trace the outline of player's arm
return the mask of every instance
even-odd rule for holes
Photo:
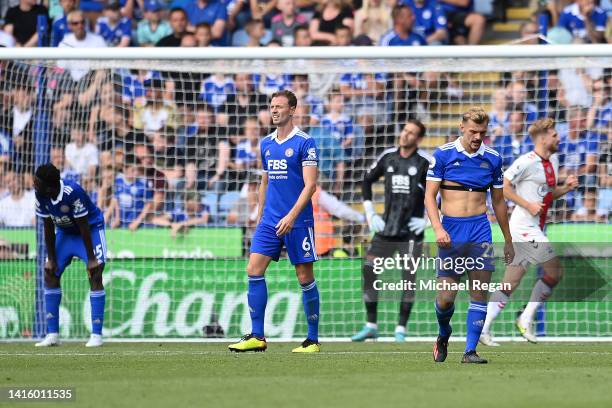
[[[493,176],[493,184],[490,189],[492,206],[498,223],[503,234],[505,243],[504,248],[504,260],[507,264],[511,263],[514,258],[514,249],[512,243],[512,238],[509,227],[508,216],[508,211],[504,196],[504,186],[506,178],[504,176],[502,168],[502,161],[501,157],[494,169]]]
[[[575,189],[578,185],[578,181],[575,175],[569,175],[565,180],[564,184],[560,186],[557,186],[553,191],[553,199],[556,199]]]
[[[136,218],[130,223],[128,227],[131,231],[135,231],[145,220],[150,213],[154,212],[154,205],[152,201],[147,201],[144,205],[143,209]]]
[[[75,218],[75,222],[79,228],[80,234],[84,244],[88,260],[87,263],[87,269],[90,273],[94,269],[98,267],[98,261],[95,255],[93,245],[91,238],[91,232],[88,221],[87,215],[81,217]]]
[[[312,197],[316,190],[318,174],[318,167],[313,165],[302,166],[302,171],[304,182],[304,186],[295,204],[286,216],[282,218],[276,226],[277,232],[277,236],[282,236],[290,232],[297,217],[304,209],[309,202],[311,202]]]
[[[503,193],[505,198],[512,201],[519,206],[525,209],[533,216],[537,215],[541,210],[543,204],[539,202],[531,202],[518,195],[515,190],[511,180],[504,176]]]
[[[451,242],[450,237],[443,227],[440,220],[440,214],[437,203],[437,196],[441,185],[441,181],[427,180],[426,184],[425,197],[424,203],[426,211],[435,234],[437,243],[441,248],[449,247]]]
[[[57,269],[57,259],[55,249],[56,234],[55,233],[55,226],[51,217],[47,216],[47,217],[43,219],[44,229],[44,237],[47,250],[47,257],[48,259],[45,266],[45,270],[50,273],[54,273]]]
[[[257,213],[256,224],[259,224],[261,220],[265,203],[268,184],[268,173],[264,172],[262,175],[262,179],[259,187],[258,194],[258,204]]]
[[[362,185],[363,206],[370,231],[375,232],[380,232],[384,230],[385,226],[384,220],[375,212],[372,201],[373,194],[372,193],[372,184],[379,180],[384,173],[384,168],[383,157],[379,157],[377,161],[370,168],[366,173],[363,180]]]
[[[440,212],[438,208],[437,198],[444,175],[444,161],[440,150],[436,150],[431,158],[428,172],[426,178],[426,185],[424,202],[425,208],[436,237],[437,245],[443,248],[449,247],[451,242],[450,237],[443,227],[440,220]]]

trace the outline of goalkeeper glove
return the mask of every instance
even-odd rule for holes
[[[375,233],[382,232],[385,227],[385,222],[374,210],[372,202],[370,200],[366,200],[363,204],[367,221],[370,231]]]
[[[412,217],[409,222],[408,226],[411,232],[412,232],[416,235],[422,234],[427,224],[427,222],[425,218]]]

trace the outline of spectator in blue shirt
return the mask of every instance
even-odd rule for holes
[[[150,203],[149,202],[152,196],[152,191],[147,187],[147,183],[145,179],[141,177],[139,167],[135,156],[131,154],[125,156],[124,172],[116,176],[114,194],[111,203],[105,215],[106,221],[111,220],[110,224],[111,228],[127,227],[131,230],[136,230],[142,223],[149,212]]]
[[[71,11],[75,10],[75,0],[60,0],[60,3],[63,10],[63,15],[58,17],[52,24],[51,39],[51,46],[57,47],[62,40],[65,34],[71,32],[67,20],[67,16]]]
[[[586,187],[593,188],[596,184],[597,163],[599,151],[599,141],[596,136],[586,130],[586,110],[582,107],[570,107],[568,111],[568,123],[566,128],[559,129],[560,145],[559,144],[560,178],[562,181],[568,175],[572,174],[578,176],[580,186],[579,190]]]
[[[223,2],[219,1],[192,0],[189,2],[184,3],[182,7],[186,12],[189,23],[188,30],[193,30],[199,23],[208,23],[211,27],[212,40],[212,45],[221,46],[225,45],[225,31],[227,19],[227,10]]]
[[[236,89],[235,84],[231,76],[227,76],[223,74],[215,74],[210,76],[203,81],[200,95],[202,100],[208,105],[212,107],[217,111],[226,101],[229,95],[232,95],[236,93]]]
[[[96,23],[96,33],[104,38],[107,45],[111,47],[127,47],[130,45],[131,37],[131,21],[129,18],[121,16],[120,3],[116,0],[111,0],[104,6],[103,16],[99,17]]]
[[[172,33],[172,29],[167,21],[162,19],[161,12],[163,9],[163,5],[157,0],[147,0],[144,5],[144,19],[138,23],[137,30],[137,40],[140,46],[154,46],[158,41]]]
[[[525,114],[523,110],[523,106],[519,105],[510,109],[507,125],[504,129],[502,136],[496,137],[492,147],[496,151],[501,155],[504,169],[509,167],[518,157],[531,151],[534,147],[531,139],[526,130]]]
[[[244,170],[258,167],[258,159],[260,132],[260,127],[256,117],[247,117],[243,124],[244,134],[244,140],[239,143],[236,148],[236,154],[235,161],[237,169]]]
[[[440,45],[446,42],[448,37],[447,28],[447,19],[443,9],[436,0],[401,0],[400,3],[409,6],[412,10],[415,16],[415,23],[413,31],[425,38],[428,44],[433,45]]]
[[[392,12],[393,28],[381,37],[380,44],[382,46],[414,46],[427,45],[426,39],[413,31],[415,17],[411,8],[405,5],[399,5],[394,7]]]
[[[451,43],[459,45],[475,45],[479,44],[485,30],[486,24],[486,18],[482,15],[474,12],[474,0],[440,0],[439,3],[447,16]]]
[[[601,8],[597,7],[595,0],[577,0],[576,2],[564,8],[559,17],[558,26],[562,27],[568,30],[573,36],[585,42],[596,43],[603,42],[607,19],[607,15]]]

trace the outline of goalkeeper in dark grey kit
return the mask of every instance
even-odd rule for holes
[[[383,258],[408,255],[417,259],[421,254],[426,221],[424,215],[424,199],[426,176],[430,160],[417,148],[426,133],[425,127],[419,120],[408,120],[400,134],[398,146],[386,150],[380,155],[367,172],[364,178],[362,191],[366,216],[370,230],[375,233],[363,264],[363,289],[365,306],[367,314],[367,321],[363,329],[352,337],[351,341],[361,341],[378,338],[377,316],[378,292],[381,286],[374,283],[377,279],[384,279],[386,273],[374,274],[374,263]],[[397,342],[405,342],[406,326],[414,300],[414,290],[404,290],[401,299],[398,324],[395,330],[395,338]],[[372,185],[382,176],[384,176],[385,211],[382,217],[375,212],[372,201]],[[415,272],[404,268],[403,280],[415,282]]]

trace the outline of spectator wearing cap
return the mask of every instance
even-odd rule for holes
[[[471,45],[475,45],[479,44],[484,32],[486,24],[486,18],[482,15],[474,12],[474,0],[440,0],[439,3],[445,13],[448,20],[449,26],[450,41],[454,44],[461,45],[467,44]]]
[[[392,12],[393,28],[381,37],[380,44],[382,46],[416,46],[427,45],[426,39],[413,31],[414,23],[415,19],[414,14],[411,8],[405,5],[399,5],[394,8]]]
[[[140,46],[153,46],[163,38],[172,34],[172,28],[168,22],[162,19],[161,12],[163,9],[163,5],[157,0],[147,0],[144,5],[144,19],[138,23],[137,30],[137,40]]]
[[[598,7],[595,0],[578,0],[566,7],[565,7],[559,17],[558,26],[564,28],[570,32],[575,39],[579,39],[585,42],[592,43],[604,42],[604,35],[606,28],[607,16],[605,11]]]
[[[273,17],[271,21],[271,30],[273,37],[273,39],[280,42],[282,46],[294,46],[294,32],[296,28],[307,23],[306,17],[298,11],[296,4],[296,0],[278,0],[276,8],[281,11]]]
[[[131,19],[121,16],[121,7],[118,0],[109,0],[105,6],[103,11],[103,15],[97,19],[95,32],[103,37],[107,45],[111,47],[127,47],[130,45],[131,37]]]
[[[401,0],[401,3],[409,6],[412,10],[415,16],[414,31],[426,39],[427,43],[431,45],[440,45],[446,42],[448,36],[447,29],[447,19],[443,9],[436,0]]]
[[[172,8],[170,12],[169,18],[169,22],[172,29],[172,33],[160,39],[156,44],[157,47],[179,47],[181,44],[181,40],[182,36],[186,33],[188,24],[186,12],[181,8]]]
[[[67,21],[67,16],[71,11],[75,10],[75,0],[60,0],[60,3],[63,10],[63,14],[55,19],[52,25],[51,36],[51,46],[55,47],[59,45],[64,36],[71,31]]]
[[[48,18],[48,11],[46,7],[38,4],[36,0],[20,0],[18,5],[8,9],[4,19],[5,22],[4,31],[8,34],[12,35],[17,46],[24,47],[36,47],[38,44],[37,21],[39,14]]]

